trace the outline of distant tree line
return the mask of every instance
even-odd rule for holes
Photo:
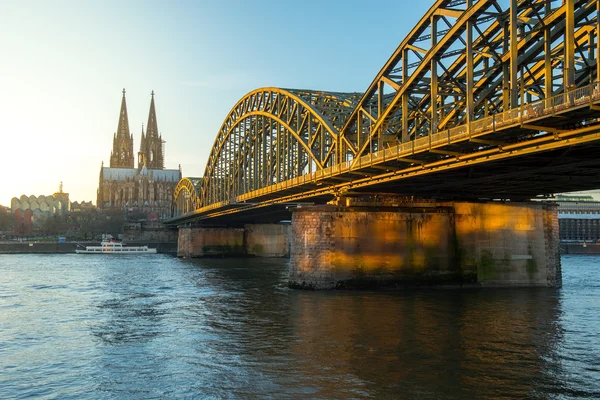
[[[124,221],[125,221],[123,213],[119,211],[112,211],[100,210],[94,208],[77,212],[73,212],[63,216],[55,216],[48,218],[44,221],[43,228],[44,233],[51,235],[63,235],[79,239],[88,240],[96,239],[102,234],[110,234],[116,237],[123,232]]]
[[[0,232],[10,232],[13,230],[14,224],[14,215],[9,212],[6,212],[4,209],[0,208]]]
[[[71,239],[88,240],[96,240],[103,234],[110,234],[116,237],[123,232],[125,217],[122,211],[100,210],[96,208],[90,208],[62,215],[56,215],[39,217],[35,222],[32,236],[65,236]],[[0,232],[4,231],[6,237],[21,237],[14,233],[14,215],[0,213]]]

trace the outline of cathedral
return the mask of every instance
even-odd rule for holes
[[[134,145],[133,136],[130,132],[126,105],[125,88],[123,93],[117,131],[114,135],[109,167],[101,166],[97,196],[97,206],[101,209],[123,210],[128,215],[142,216],[150,220],[162,220],[171,216],[173,192],[182,176],[181,169],[165,169],[165,148],[163,139],[158,130],[155,107],[154,92],[151,93],[150,109],[145,133],[142,125],[141,140],[137,160],[137,168],[134,167]]]

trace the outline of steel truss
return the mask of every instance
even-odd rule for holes
[[[234,106],[222,125],[210,154],[199,194],[202,206],[229,200],[250,191],[256,190],[334,165],[338,162],[336,148],[338,140],[338,130],[347,118],[361,94],[319,92],[300,90],[290,90],[274,88],[262,88],[249,93]]]
[[[198,190],[197,209],[217,207],[238,201],[259,201],[268,192],[272,202],[306,198],[348,186],[344,181],[357,185],[365,179],[372,182],[391,173],[396,180],[404,170],[453,161],[451,157],[474,157],[486,151],[500,152],[512,145],[554,136],[567,130],[598,123],[598,115],[580,112],[574,121],[566,114],[558,119],[540,121],[550,125],[522,124],[543,115],[547,119],[565,107],[575,107],[574,98],[590,101],[589,110],[596,110],[600,77],[600,65],[597,61],[600,50],[600,0],[437,0],[394,52],[364,93],[335,93],[269,88],[255,90],[244,97],[234,106],[220,129],[206,166],[204,178]],[[293,196],[280,188],[282,183],[299,188]],[[500,136],[495,129],[502,124],[513,127]],[[395,158],[395,164],[385,157],[389,154]],[[309,190],[307,181],[316,183]]]
[[[451,1],[438,0],[403,41],[373,81],[340,131],[341,142],[339,159],[343,161],[355,160],[366,154],[467,123],[561,93],[566,89],[587,85],[600,77],[597,55],[600,51],[600,42],[597,37],[599,0],[571,0],[559,1],[537,0],[508,0],[504,1],[482,0]]]
[[[198,189],[202,180],[201,178],[182,178],[178,183],[174,191],[175,209],[175,214],[179,215],[192,212],[200,206],[198,195]]]

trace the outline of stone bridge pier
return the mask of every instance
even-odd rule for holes
[[[353,288],[369,288],[436,285],[496,287],[560,287],[561,274],[557,207],[552,204],[536,202],[512,203],[427,202],[393,207],[379,206],[309,206],[295,209],[292,217],[290,287],[316,289]]]
[[[226,227],[206,226],[196,227],[192,226],[179,228],[177,256],[182,257],[209,257],[213,256],[228,257],[253,256],[262,257],[289,257],[289,234],[290,228],[289,224],[247,224],[240,227]]]

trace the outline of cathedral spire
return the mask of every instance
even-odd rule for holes
[[[117,133],[117,137],[122,137],[129,138],[130,134],[127,110],[125,92],[126,94],[124,87],[122,93],[123,93],[121,106],[119,119]]]
[[[144,131],[144,125],[142,122],[142,128],[141,135],[140,146],[138,154],[138,170],[141,170],[146,161],[145,162],[146,153],[145,155],[146,141],[146,137]]]
[[[144,139],[144,142],[141,146],[141,152],[144,153],[148,168],[153,169],[164,169],[164,156],[162,148],[162,139],[158,132],[158,131],[154,97],[155,95],[154,91],[151,92],[151,101],[146,132]]]
[[[112,168],[133,168],[134,157],[133,156],[133,139],[130,133],[128,119],[125,94],[126,92],[124,88],[122,92],[123,93],[117,131],[113,138],[113,148],[111,153],[110,166]]]
[[[146,143],[146,137],[144,131],[144,124],[142,123],[141,137],[140,146],[140,152],[144,152],[145,147]]]
[[[149,114],[147,126],[147,132],[146,134],[148,138],[154,138],[154,137],[158,138],[158,132],[156,115],[154,97],[154,91],[152,91],[151,94],[151,101]]]

